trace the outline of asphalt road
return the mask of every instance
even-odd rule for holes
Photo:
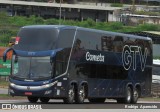
[[[0,94],[8,94],[8,89],[4,88],[0,88]]]
[[[39,100],[37,103],[33,104],[34,103],[29,103],[27,99],[10,99],[6,100],[0,100],[0,104],[6,104],[6,103],[8,104],[25,105],[36,105],[41,106],[42,109],[140,109],[144,108],[149,107],[149,109],[154,109],[152,108],[159,109],[160,109],[160,102],[152,101],[138,101],[138,103],[136,104],[119,104],[114,100],[109,100],[107,99],[105,103],[97,104],[92,104],[87,101],[89,100],[85,100],[85,103],[83,104],[65,104],[64,105],[63,100],[57,100],[51,99],[48,104],[42,104]],[[6,94],[8,93],[8,89],[0,88],[0,94]],[[0,106],[1,108],[1,105]]]

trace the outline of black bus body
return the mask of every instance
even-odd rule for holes
[[[51,99],[63,99],[65,103],[83,103],[86,98],[93,103],[100,103],[104,102],[106,98],[111,99],[116,99],[118,103],[136,103],[139,97],[143,97],[150,96],[151,92],[152,74],[152,40],[147,37],[143,37],[132,35],[103,31],[72,26],[54,25],[34,25],[32,26],[26,26],[21,28],[16,38],[14,47],[10,48],[4,52],[4,61],[7,59],[6,55],[8,51],[13,50],[13,55],[11,65],[11,74],[9,79],[10,81],[9,89],[10,95],[15,96],[27,96],[30,102],[37,102],[39,98],[41,100],[39,101],[47,103]]]

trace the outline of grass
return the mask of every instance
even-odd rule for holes
[[[7,94],[0,94],[0,100],[7,99],[26,99],[26,97],[18,96],[13,97]]]

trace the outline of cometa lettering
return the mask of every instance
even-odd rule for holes
[[[100,54],[99,55],[95,55],[91,54],[88,52],[86,54],[86,59],[87,61],[91,61],[104,62],[104,56]]]

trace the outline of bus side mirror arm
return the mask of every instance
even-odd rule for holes
[[[50,63],[53,63],[56,57],[57,52],[61,51],[62,50],[64,49],[60,48],[55,50],[54,50],[50,56]]]
[[[9,51],[13,51],[15,54],[15,50],[14,52],[13,48],[9,48],[5,50],[3,54],[3,62],[6,62],[7,58],[7,54]]]
[[[53,52],[50,57],[50,63],[53,63],[55,59],[56,53],[57,52]]]

